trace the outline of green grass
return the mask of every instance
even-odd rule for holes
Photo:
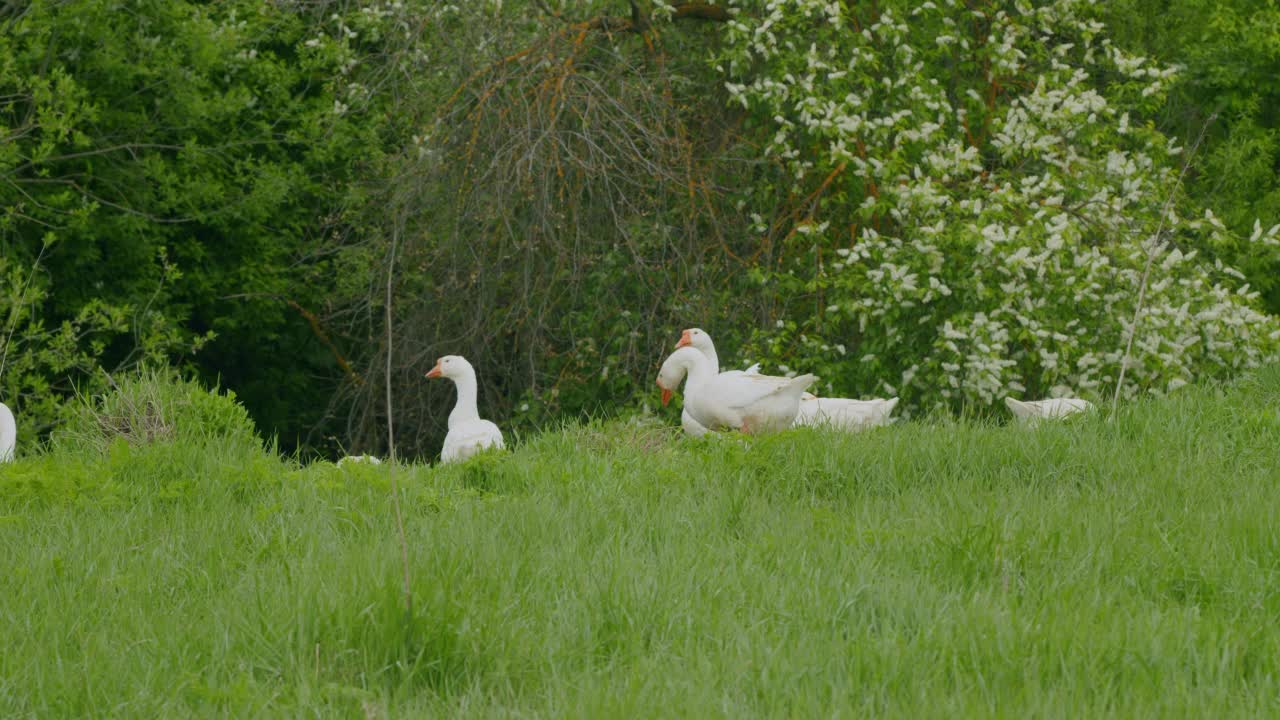
[[[414,465],[402,471],[415,609],[405,614],[387,467],[292,466],[245,444],[211,441],[131,447],[118,440],[97,457],[60,450],[0,469],[0,716],[7,717],[793,717],[1267,717],[1280,709],[1280,369],[1228,389],[1186,388],[1168,400],[1134,403],[1112,421],[1096,416],[1038,428],[909,422],[854,437],[799,430],[762,440],[682,438],[675,417],[572,428],[534,438],[513,452],[446,469]]]

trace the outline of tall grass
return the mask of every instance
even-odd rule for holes
[[[0,716],[668,717],[1264,717],[1280,709],[1280,369],[1231,388],[1189,388],[1174,396],[1035,430],[975,424],[903,424],[852,437],[800,430],[764,439],[685,439],[675,429],[644,420],[569,428],[462,466],[401,469],[415,608],[407,620],[386,466],[298,466],[238,443],[110,443],[100,456],[57,450],[0,470]]]

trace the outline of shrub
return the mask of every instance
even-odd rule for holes
[[[48,309],[57,288],[38,259],[29,266],[0,255],[0,349],[0,399],[12,406],[19,418],[25,443],[42,436],[64,419],[75,400],[77,385],[81,391],[97,392],[106,388],[104,368],[124,369],[141,360],[156,360],[175,353],[197,350],[204,341],[185,338],[172,321],[149,307],[141,308],[131,303],[112,303],[99,298],[85,303],[72,317],[59,320]],[[114,364],[107,359],[110,346],[128,344],[132,350],[126,359]],[[161,285],[176,273],[168,264]]]
[[[845,393],[901,395],[908,407],[986,405],[1007,394],[1105,394],[1115,387],[1141,284],[1147,284],[1122,394],[1166,391],[1197,378],[1223,376],[1277,357],[1280,322],[1256,309],[1257,296],[1236,271],[1205,253],[1211,247],[1240,243],[1212,213],[1186,217],[1180,171],[1187,150],[1133,117],[1158,105],[1176,72],[1113,47],[1089,0],[1061,0],[1035,6],[1027,2],[887,2],[854,8],[813,0],[758,2],[728,25],[719,64],[733,100],[774,131],[766,152],[787,173],[778,183],[761,183],[748,201],[752,207],[780,209],[754,218],[763,242],[778,242],[784,260],[757,275],[783,298],[786,315],[757,337],[752,349],[777,362],[801,365]],[[1259,227],[1245,243],[1261,249],[1280,245],[1280,227]]]
[[[262,447],[251,418],[230,390],[225,395],[203,388],[196,382],[184,379],[171,370],[148,368],[115,381],[113,388],[84,403],[63,428],[54,437],[55,448],[103,453],[114,443],[122,441],[130,446],[157,443],[205,444],[209,442],[246,447]]]

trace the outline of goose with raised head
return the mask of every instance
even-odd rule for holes
[[[1005,404],[1012,412],[1019,422],[1033,424],[1043,419],[1058,419],[1071,415],[1087,411],[1093,408],[1092,404],[1082,399],[1074,398],[1056,398],[1037,401],[1022,401],[1009,397],[1005,397]]]
[[[11,461],[15,453],[17,433],[16,423],[13,413],[5,404],[0,403],[0,463]]]
[[[744,370],[735,370],[721,371],[717,352],[713,342],[708,333],[699,328],[691,328],[683,330],[676,348],[691,347],[698,350],[708,357],[716,371],[721,374],[737,375],[748,374],[759,374],[760,363],[756,363]]]
[[[886,399],[860,400],[840,398],[819,398],[806,391],[801,396],[798,413],[792,426],[828,427],[854,433],[871,427],[891,424],[891,415],[899,401],[897,397]],[[677,391],[686,376],[686,370],[679,356],[671,356],[663,363],[658,376],[658,385],[665,391]],[[709,432],[690,413],[687,407],[682,412],[682,426],[686,433],[699,438]],[[773,378],[780,384],[784,384],[789,378]]]
[[[699,328],[684,329],[676,348],[691,347],[698,350],[708,357],[717,373],[733,376],[746,374],[759,375],[760,364],[756,363],[744,370],[730,370],[721,372],[717,352],[709,334]],[[659,377],[659,386],[676,390],[685,379],[686,371],[680,363],[669,358],[662,366]],[[689,434],[699,438],[709,431],[694,419],[686,406],[682,411],[681,419],[683,429]]]
[[[822,398],[814,397],[806,393],[807,397],[802,397],[799,413],[795,421],[795,426],[806,426],[825,427],[854,432],[877,426],[890,424],[891,420],[890,415],[898,403],[899,398],[864,400],[837,398]]]
[[[752,374],[719,374],[707,355],[691,347],[680,347],[671,355],[672,367],[681,367],[686,374],[685,406],[693,420],[706,429],[714,430],[728,428],[751,434],[760,434],[790,428],[799,410],[800,396],[808,386],[817,380],[816,376],[806,375],[794,378],[781,378]],[[666,386],[664,378],[660,376],[658,380],[664,406],[668,403],[675,388]]]
[[[860,400],[841,398],[819,398],[805,391],[801,397],[800,409],[794,422],[794,426],[825,426],[848,431],[858,431],[872,426],[889,424],[890,416],[898,401],[897,397],[889,399]],[[707,332],[699,328],[691,328],[683,331],[676,348],[691,347],[703,353],[718,368],[718,355],[713,341]],[[682,424],[690,434],[699,435],[706,431],[697,432],[697,423],[686,411],[682,416]],[[664,370],[668,380],[675,375],[664,364]],[[745,374],[758,373],[758,364],[747,370]],[[775,381],[784,385],[787,378],[777,377]],[[744,371],[730,371],[722,374],[744,374]],[[669,387],[678,387],[678,377],[676,383],[669,383]]]
[[[759,375],[760,364],[756,363],[744,370],[730,370],[721,372],[717,352],[709,334],[699,328],[684,329],[676,348],[691,347],[698,350],[708,357],[717,373],[733,376],[742,375]],[[660,373],[660,378],[665,378],[668,387],[675,390],[684,379],[686,372],[682,366],[669,359],[664,364]],[[682,412],[682,426],[686,433],[699,438],[709,431],[690,415],[686,407]]]
[[[464,357],[451,355],[440,358],[435,366],[426,374],[427,378],[446,377],[454,382],[457,392],[456,404],[448,419],[448,432],[444,441],[441,458],[444,463],[464,460],[481,451],[490,448],[504,449],[504,443],[501,431],[495,424],[480,417],[477,404],[478,386],[474,369]]]

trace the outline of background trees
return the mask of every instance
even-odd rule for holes
[[[278,3],[113,2],[47,0],[9,9],[0,46],[0,115],[7,135],[0,147],[0,248],[14,280],[32,270],[36,294],[28,293],[9,357],[23,363],[47,348],[51,359],[0,378],[0,389],[30,412],[39,403],[38,426],[47,427],[58,419],[49,393],[65,398],[75,383],[89,390],[105,380],[92,364],[111,370],[147,358],[171,358],[243,392],[259,420],[288,434],[315,421],[325,401],[310,388],[312,375],[332,375],[332,359],[289,303],[309,309],[330,293],[314,281],[314,264],[298,264],[379,145],[376,124],[336,112],[330,78],[341,71],[341,57],[306,46],[318,10]],[[69,322],[76,327],[55,351],[41,333]],[[9,286],[9,310],[22,304],[22,285]]]
[[[1109,392],[1148,256],[1156,258],[1129,391],[1161,390],[1273,356],[1277,289],[1276,103],[1277,11],[1264,3],[1151,2],[769,3],[344,2],[37,0],[0,16],[0,268],[6,349],[0,394],[51,429],[76,386],[91,391],[113,370],[147,359],[169,359],[236,390],[259,423],[278,432],[287,447],[378,449],[384,336],[382,293],[395,239],[396,396],[411,451],[433,452],[450,397],[419,382],[436,355],[458,351],[476,361],[493,414],[519,427],[642,403],[655,365],[680,327],[698,323],[754,359],[815,369],[841,394],[900,392],[916,406],[982,404],[1004,392]]]

